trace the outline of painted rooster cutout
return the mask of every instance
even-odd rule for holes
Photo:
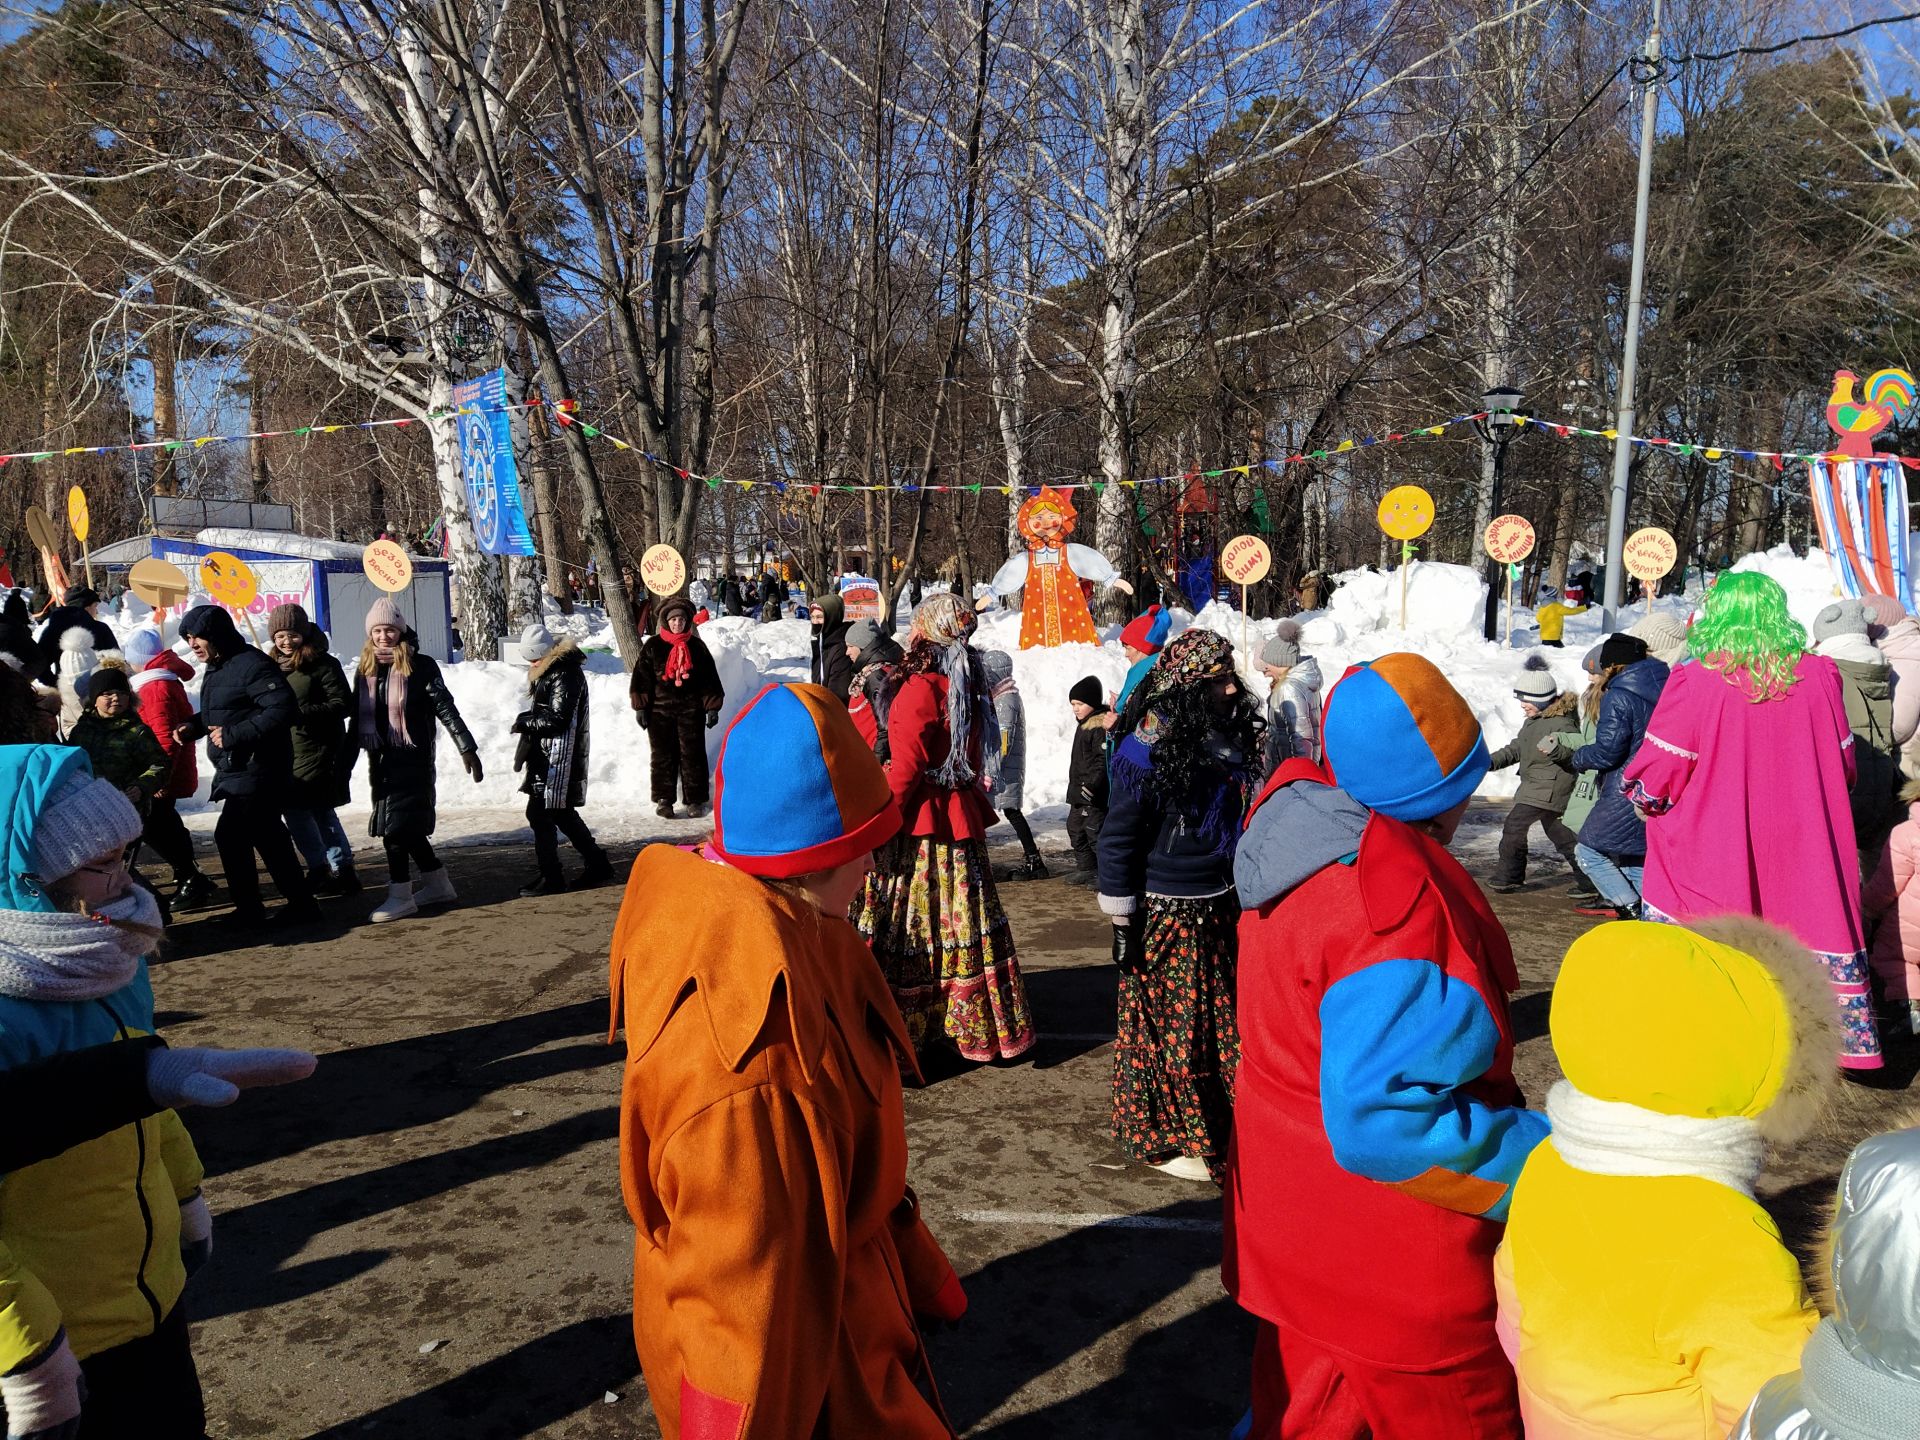
[[[1067,493],[1046,487],[1023,503],[1016,517],[1016,529],[1025,547],[1010,557],[993,578],[990,589],[999,597],[1024,589],[1020,643],[1021,649],[1070,643],[1099,643],[1080,582],[1109,583],[1130,594],[1132,587],[1122,580],[1108,558],[1086,546],[1066,543],[1078,517]]]
[[[1902,369],[1888,368],[1876,372],[1866,379],[1861,399],[1855,400],[1854,387],[1860,378],[1851,371],[1837,371],[1826,409],[1827,421],[1839,439],[1835,452],[1847,458],[1866,459],[1873,457],[1873,440],[1887,427],[1906,418],[1915,409],[1916,385],[1914,377]]]

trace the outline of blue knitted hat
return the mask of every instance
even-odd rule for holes
[[[787,878],[832,869],[875,849],[896,834],[903,822],[884,770],[856,729],[844,705],[826,688],[808,684],[769,684],[735,718],[725,736],[714,776],[715,832],[711,848],[735,868],[764,878]]]
[[[1325,758],[1340,787],[1365,807],[1411,823],[1442,814],[1472,793],[1489,768],[1489,756],[1479,724],[1469,706],[1431,661],[1410,653],[1393,653],[1349,668],[1327,697],[1323,729]]]

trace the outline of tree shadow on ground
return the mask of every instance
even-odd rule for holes
[[[1220,1201],[1212,1198],[1163,1206],[1145,1217],[1185,1224],[1193,1229],[1147,1228],[1137,1222],[1079,1228],[992,1262],[964,1279],[970,1310],[958,1327],[928,1342],[944,1402],[959,1433],[968,1434],[1020,1391],[1092,1348],[1120,1344],[1116,1333],[1154,1310],[1200,1275],[1216,1275],[1220,1258]],[[976,1433],[1052,1437],[1199,1433],[1230,1428],[1245,1408],[1254,1323],[1224,1298],[1134,1339],[1120,1373],[1092,1388]]]
[[[339,1440],[367,1435],[418,1437],[460,1437],[464,1440],[522,1440],[600,1401],[606,1391],[619,1389],[621,1413],[635,1417],[630,1430],[639,1432],[638,1414],[647,1401],[641,1384],[629,1317],[625,1313],[582,1320],[552,1332],[410,1396],[314,1433],[309,1440]]]

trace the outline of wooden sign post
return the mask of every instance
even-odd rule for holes
[[[1381,501],[1377,513],[1378,524],[1386,535],[1401,542],[1400,588],[1401,592],[1401,629],[1407,628],[1407,572],[1413,549],[1412,542],[1430,529],[1435,517],[1435,506],[1430,494],[1417,485],[1402,485],[1388,491]]]
[[[1678,546],[1670,533],[1658,527],[1645,527],[1627,538],[1623,548],[1623,562],[1628,573],[1642,582],[1645,591],[1646,611],[1651,615],[1654,594],[1658,581],[1674,568],[1678,557]]]
[[[1506,603],[1507,611],[1505,644],[1510,647],[1513,627],[1513,584],[1518,565],[1532,553],[1536,542],[1534,528],[1523,516],[1505,514],[1492,519],[1484,533],[1485,547],[1489,556],[1506,568]]]
[[[1254,535],[1239,535],[1230,540],[1223,549],[1221,557],[1222,572],[1230,582],[1239,585],[1241,592],[1241,650],[1247,651],[1248,601],[1248,587],[1266,578],[1271,568],[1271,553],[1266,543]]]
[[[687,574],[685,562],[677,550],[670,545],[662,543],[652,546],[643,553],[640,564],[641,576],[646,587],[652,594],[663,597],[674,595],[685,586]]]
[[[68,517],[72,532],[82,545],[83,559],[89,590],[94,584],[91,568],[88,540],[90,525],[90,515],[85,493],[79,485],[70,487],[68,498]]]
[[[200,579],[210,598],[225,608],[239,611],[246,622],[250,636],[257,647],[261,643],[248,608],[258,596],[257,578],[245,561],[227,552],[214,551],[205,556],[201,562]]]

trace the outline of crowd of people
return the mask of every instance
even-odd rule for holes
[[[1843,1174],[1824,1313],[1753,1191],[1769,1147],[1806,1135],[1840,1076],[1872,1078],[1894,1036],[1920,1032],[1920,790],[1905,782],[1919,705],[1902,708],[1905,614],[1842,601],[1801,631],[1772,579],[1727,574],[1688,624],[1656,616],[1595,645],[1575,695],[1539,660],[1520,672],[1521,733],[1493,754],[1470,706],[1427,658],[1387,653],[1326,683],[1297,626],[1282,624],[1257,654],[1269,695],[1254,698],[1228,639],[1152,608],[1121,631],[1131,670],[1116,694],[1089,675],[1070,690],[1069,831],[1076,877],[1096,889],[1119,979],[1110,1112],[1113,1137],[1131,1160],[1224,1197],[1223,1282],[1257,1324],[1245,1437],[1876,1440],[1916,1433],[1920,1389],[1920,1130],[1868,1139]],[[704,738],[726,701],[688,600],[661,602],[629,692],[651,744],[657,810],[712,818],[704,840],[640,852],[611,939],[611,1019],[624,1033],[619,1166],[634,1235],[634,1341],[666,1437],[949,1436],[923,1334],[966,1313],[965,1287],[923,1219],[908,1177],[902,1088],[949,1066],[1012,1062],[1036,1045],[1036,1020],[986,839],[1004,818],[1022,848],[1016,877],[1045,872],[1023,812],[1026,716],[1008,655],[980,645],[975,609],[947,592],[920,602],[901,640],[823,595],[812,607],[811,681],[766,685],[737,709],[709,782]],[[173,865],[177,905],[200,876],[158,801],[193,793],[194,740],[207,739],[225,880],[242,924],[258,923],[257,852],[286,896],[279,926],[360,885],[337,811],[361,751],[391,883],[376,922],[453,898],[432,840],[439,729],[478,780],[479,755],[440,675],[389,602],[373,607],[352,681],[297,606],[273,612],[271,651],[246,645],[223,610],[191,609],[180,629],[203,672],[198,712],[177,692],[188,662],[143,638],[108,657],[80,595],[51,650],[0,615],[0,713],[29,730],[0,749],[12,800],[0,902],[0,1082],[47,1063],[117,1065],[59,1153],[0,1178],[0,1395],[11,1436],[202,1435],[205,1423],[177,1296],[212,1238],[197,1160],[172,1105],[299,1073],[310,1056],[90,1055],[153,1030],[145,962],[164,937],[163,899],[126,869],[143,839]],[[1563,1079],[1533,1105],[1514,1079],[1514,950],[1483,889],[1450,850],[1474,792],[1495,765],[1520,771],[1491,890],[1522,885],[1536,824],[1588,885],[1594,926],[1566,952],[1551,996],[1550,1037]],[[580,653],[534,626],[518,756],[539,869],[523,894],[560,889],[563,833],[597,884],[613,869],[582,818],[589,733]]]
[[[1899,907],[1920,867],[1920,826],[1859,793],[1898,776],[1868,764],[1840,669],[1819,647],[1858,617],[1822,615],[1811,644],[1771,579],[1733,574],[1710,591],[1690,625],[1656,616],[1595,646],[1584,692],[1563,695],[1542,660],[1521,672],[1522,733],[1491,755],[1471,708],[1426,658],[1394,653],[1351,668],[1327,690],[1296,626],[1281,627],[1259,655],[1270,697],[1253,701],[1226,638],[1143,615],[1123,633],[1134,667],[1122,696],[1088,676],[1071,689],[1070,842],[1111,923],[1119,989],[1111,1113],[1114,1138],[1135,1161],[1224,1191],[1226,1289],[1259,1323],[1245,1436],[1274,1437],[1773,1437],[1796,1440],[1912,1434],[1920,1408],[1920,1131],[1869,1139],[1847,1164],[1831,1269],[1846,1298],[1824,1316],[1753,1190],[1768,1149],[1806,1134],[1838,1076],[1865,1074],[1916,1012]],[[965,1311],[964,1289],[918,1216],[892,1071],[913,1080],[942,1055],[1001,1062],[1031,1045],[1034,1023],[982,838],[1006,800],[1010,666],[974,645],[968,607],[938,595],[916,610],[904,647],[818,611],[813,685],[766,687],[722,741],[713,838],[695,851],[647,850],[615,931],[614,1020],[627,1028],[622,1162],[636,1235],[635,1337],[666,1434],[948,1434],[920,1333]],[[1564,1078],[1535,1106],[1514,1080],[1513,950],[1483,891],[1449,850],[1472,795],[1496,762],[1522,772],[1492,889],[1518,888],[1536,824],[1573,867],[1598,924],[1567,952],[1552,998],[1550,1035]],[[1861,916],[1882,914],[1888,963],[1870,985]],[[739,1163],[724,1192],[697,1171],[720,1152]],[[705,1016],[673,1007],[692,976]],[[1897,734],[1886,705],[1858,723]],[[1881,1245],[1880,1267],[1848,1247]]]

